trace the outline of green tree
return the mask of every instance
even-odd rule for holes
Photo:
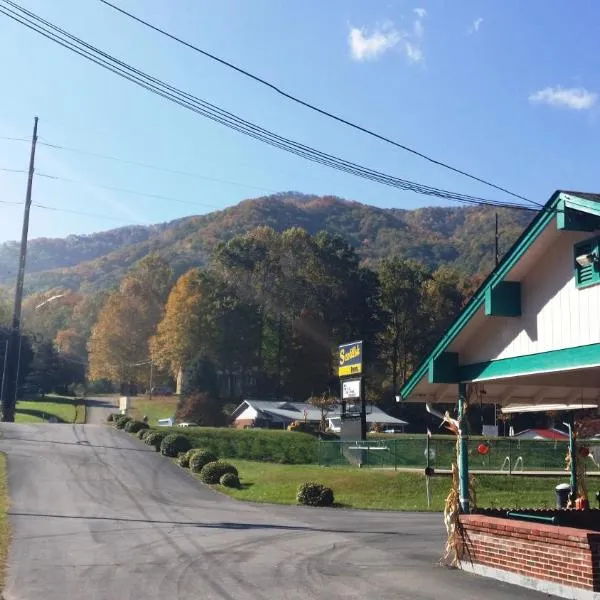
[[[424,283],[430,275],[424,266],[412,260],[386,259],[381,262],[379,268],[379,276],[381,291],[381,305],[385,326],[381,337],[382,354],[386,361],[391,374],[391,386],[394,391],[398,389],[398,384],[406,381],[417,359],[418,349],[423,348],[423,337],[427,335],[427,318],[423,311]]]

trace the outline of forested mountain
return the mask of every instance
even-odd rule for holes
[[[290,192],[244,201],[231,208],[201,216],[191,216],[161,225],[126,227],[86,236],[72,236],[62,239],[38,239],[30,241],[25,292],[29,293],[58,288],[65,288],[87,292],[115,286],[135,263],[150,253],[157,253],[171,265],[178,276],[191,267],[206,264],[218,241],[225,241],[263,224],[280,232],[292,227],[301,227],[311,235],[323,230],[341,235],[354,247],[365,264],[373,266],[382,257],[413,258],[433,268],[447,263],[468,274],[487,273],[494,261],[494,210],[487,207],[433,207],[414,210],[383,209],[333,197],[321,197]],[[506,250],[531,219],[533,213],[501,209],[499,213],[501,253]],[[0,245],[0,285],[12,286],[15,276],[19,244],[12,242]]]

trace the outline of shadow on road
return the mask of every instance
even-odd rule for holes
[[[87,408],[113,408],[118,413],[118,407],[112,402],[100,399],[86,399],[85,401]]]
[[[2,440],[11,440],[34,443],[78,446],[122,451],[143,452],[153,452],[152,448],[143,448],[121,447],[101,445],[94,445],[84,440],[72,442],[67,442],[51,440],[44,440],[25,438],[14,436],[3,435]]]
[[[11,517],[34,517],[73,520],[142,523],[162,525],[183,526],[211,529],[254,530],[274,530],[318,532],[353,534],[407,536],[418,536],[418,533],[387,531],[366,531],[347,529],[332,529],[316,527],[289,525],[282,525],[263,523],[239,523],[225,522],[205,523],[193,521],[183,521],[140,519],[133,518],[65,515],[8,511]]]

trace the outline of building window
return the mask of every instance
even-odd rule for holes
[[[591,260],[585,261],[583,265],[575,259],[575,275],[577,287],[582,288],[600,283],[600,263],[598,259],[600,256],[600,237],[598,237],[580,242],[574,246],[574,254],[575,258],[585,256],[589,256]]]

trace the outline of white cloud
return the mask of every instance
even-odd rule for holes
[[[380,29],[376,29],[370,34],[363,28],[351,28],[349,36],[349,41],[352,57],[359,61],[375,59],[398,44],[401,39],[401,33],[392,27],[387,27]]]
[[[422,62],[424,58],[422,43],[424,32],[423,21],[427,14],[426,10],[422,8],[417,8],[412,11],[416,14],[411,30],[399,30],[393,22],[389,21],[369,32],[365,27],[354,27],[350,29],[348,40],[352,58],[357,61],[374,60],[386,52],[396,47],[401,49],[410,63],[416,64]]]
[[[477,17],[473,22],[469,28],[469,33],[471,34],[476,33],[479,31],[480,27],[484,20],[482,17]]]
[[[555,87],[548,87],[537,91],[529,95],[529,102],[536,104],[546,104],[555,107],[576,110],[587,110],[593,107],[598,99],[598,95],[581,87],[577,88],[562,88],[560,85]]]

